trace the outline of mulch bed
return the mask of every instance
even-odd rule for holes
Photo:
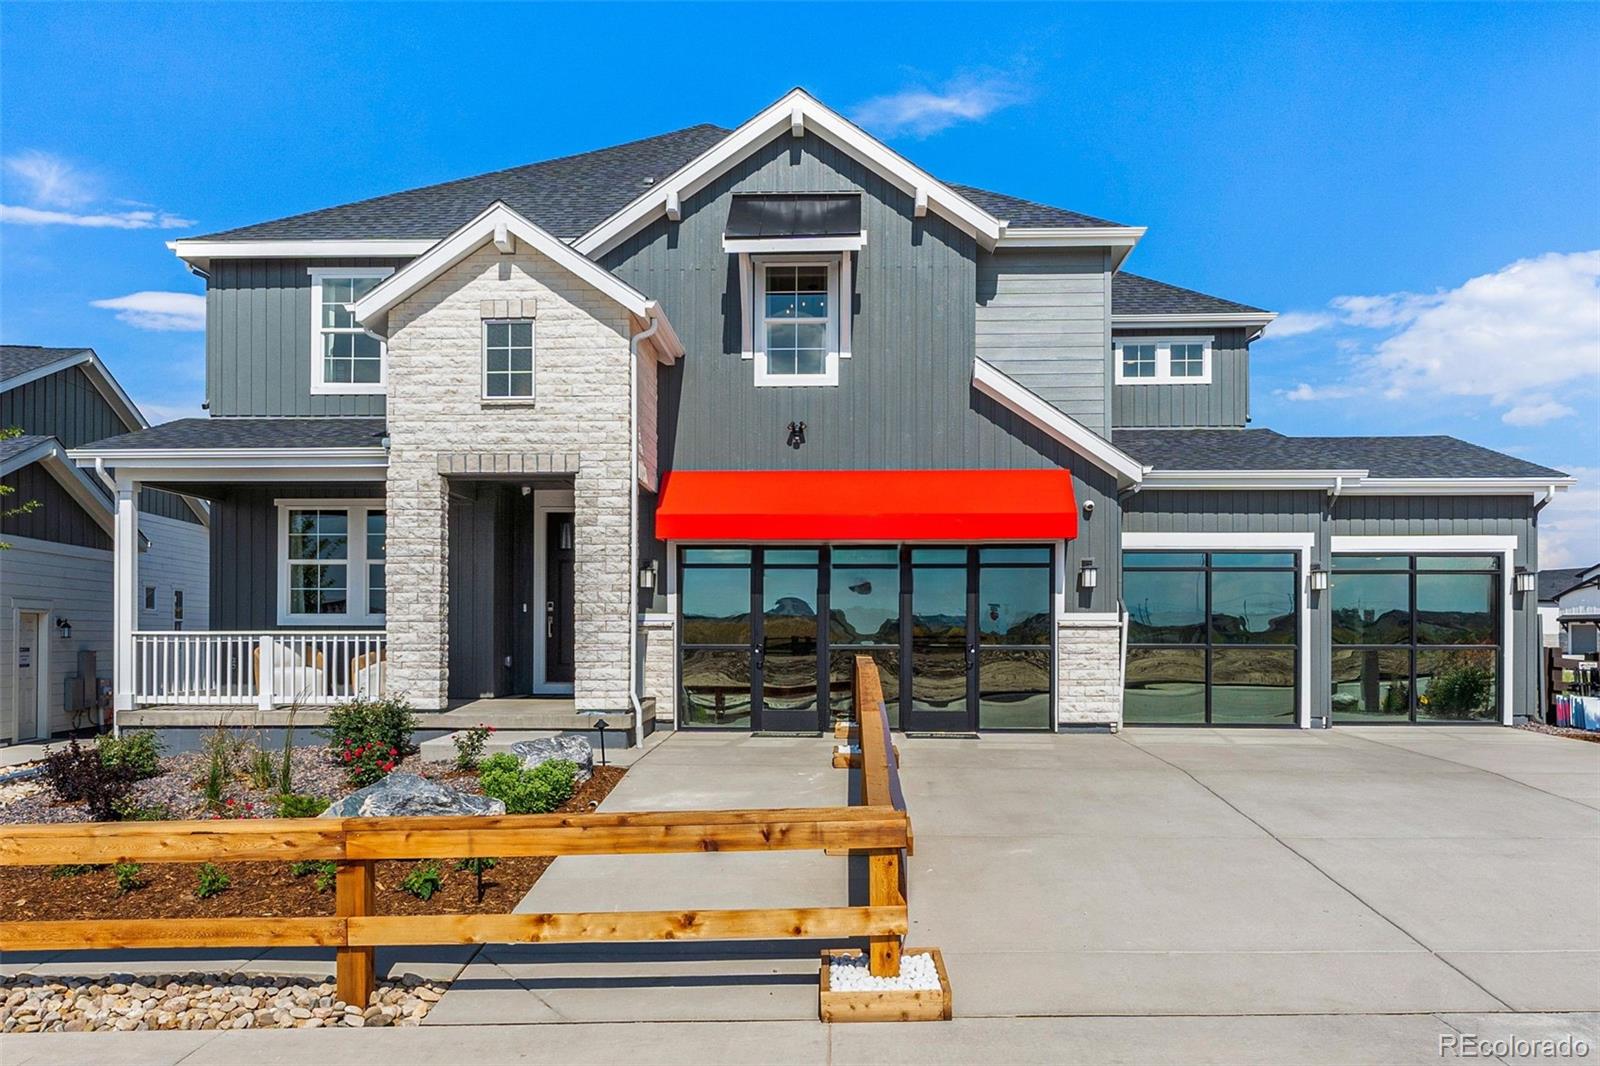
[[[177,918],[317,916],[334,914],[333,889],[318,893],[312,875],[294,878],[285,862],[218,863],[233,882],[226,891],[206,899],[195,898],[198,864],[143,864],[140,875],[146,886],[130,893],[119,893],[111,868],[103,867],[72,877],[51,877],[52,867],[0,867],[0,907],[10,921],[134,918]],[[400,884],[419,861],[379,861],[375,868],[377,913],[384,915],[416,915],[458,913],[509,913],[554,860],[549,857],[504,858],[484,875],[484,899],[477,900],[474,874],[455,868],[455,860],[438,860],[444,879],[438,891],[426,902],[400,889]],[[621,768],[596,766],[590,780],[580,785],[560,811],[587,812],[602,802],[625,774]],[[447,779],[456,775],[448,771],[435,776]]]
[[[1523,724],[1521,728],[1536,732],[1572,739],[1594,743],[1600,743],[1600,732],[1555,726],[1542,723],[1529,722]]]

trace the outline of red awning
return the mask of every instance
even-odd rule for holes
[[[781,471],[724,472],[674,471],[666,477],[657,511],[655,533],[661,540],[767,542],[1058,540],[1077,536],[1077,511],[1070,472],[1058,470]]]

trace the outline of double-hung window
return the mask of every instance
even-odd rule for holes
[[[809,262],[773,260],[755,263],[757,319],[755,384],[765,386],[837,385],[840,339],[837,260]]]
[[[279,579],[278,619],[280,624],[381,624],[385,610],[386,513],[380,503],[331,500],[278,501],[279,517],[278,559]]]
[[[362,297],[392,272],[389,268],[314,268],[309,271],[311,279],[312,346],[311,392],[315,394],[355,394],[384,392],[386,379],[384,343],[361,328],[347,306]]]
[[[484,369],[483,398],[487,400],[504,400],[527,401],[534,397],[534,323],[532,319],[490,319],[483,322]]]
[[[1211,383],[1212,337],[1135,338],[1121,339],[1113,341],[1116,368],[1115,379],[1118,384],[1207,384]]]

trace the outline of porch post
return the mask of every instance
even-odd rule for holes
[[[133,634],[136,628],[138,571],[138,507],[139,483],[131,478],[117,477],[116,484],[113,548],[114,575],[113,592],[114,627],[113,664],[114,695],[113,726],[115,730],[117,713],[134,709],[136,677]]]

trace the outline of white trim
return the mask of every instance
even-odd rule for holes
[[[1270,489],[1336,491],[1350,492],[1348,484],[1366,476],[1366,470],[1157,470],[1147,471],[1142,488],[1149,490]]]
[[[136,686],[133,633],[138,627],[139,592],[138,503],[140,483],[120,470],[116,477],[113,543],[113,729],[120,736],[116,713],[135,707]]]
[[[1137,337],[1113,338],[1112,347],[1115,385],[1210,385],[1212,381],[1214,337],[1201,335],[1185,336]],[[1126,377],[1121,349],[1127,344],[1155,346],[1155,377]],[[1172,373],[1172,347],[1179,344],[1202,344],[1202,373],[1198,376],[1179,376]]]
[[[1111,252],[1110,270],[1116,271],[1147,231],[1146,227],[1118,226],[1083,227],[1009,227],[995,246],[1002,249],[1023,248],[1109,248]]]
[[[1061,612],[1056,615],[1055,621],[1057,625],[1077,626],[1087,628],[1120,628],[1122,624],[1122,617],[1114,612]]]
[[[1228,313],[1112,314],[1112,327],[1139,328],[1157,328],[1171,326],[1194,326],[1199,327],[1236,326],[1240,327],[1257,326],[1264,327],[1279,316],[1273,312],[1236,312]]]
[[[530,406],[536,404],[537,390],[537,320],[531,317],[481,318],[480,323],[480,399],[485,405],[504,406]],[[530,359],[529,380],[529,393],[525,395],[494,396],[489,394],[488,381],[490,372],[487,365],[488,343],[487,331],[489,326],[495,324],[510,324],[527,322],[530,329],[529,355]],[[508,340],[508,354],[513,347]],[[509,370],[503,373],[522,373]]]
[[[1515,619],[1515,558],[1518,545],[1516,535],[1422,535],[1335,535],[1330,538],[1330,564],[1332,554],[1357,553],[1375,554],[1392,553],[1485,553],[1501,555],[1502,615],[1500,646],[1503,658],[1499,691],[1501,724],[1509,726],[1514,722],[1514,689],[1517,683],[1514,671]]]
[[[310,328],[310,352],[311,360],[309,392],[313,395],[368,395],[385,393],[387,378],[387,345],[379,338],[379,374],[377,382],[327,382],[324,377],[326,367],[323,355],[323,336],[328,332],[351,335],[362,333],[360,329],[339,329],[322,326],[322,284],[329,279],[382,279],[394,274],[393,268],[383,267],[307,267],[311,287]]]
[[[99,486],[79,467],[69,460],[69,453],[53,436],[23,451],[8,457],[0,468],[0,475],[12,473],[34,463],[39,463],[74,501],[93,519],[106,535],[114,536],[114,506]]]
[[[805,91],[797,87],[690,162],[661,181],[575,242],[574,247],[583,255],[599,256],[664,214],[669,197],[675,194],[681,203],[745,157],[785,132],[793,133],[797,123],[869,167],[909,196],[926,199],[930,208],[978,239],[985,248],[993,247],[1006,231],[1006,224],[826,107]]]
[[[346,258],[377,257],[410,258],[426,251],[437,242],[426,239],[264,239],[248,240],[206,239],[169,240],[166,245],[179,259],[204,272],[212,259],[253,258]]]
[[[752,256],[751,260],[753,299],[746,316],[752,322],[754,367],[753,384],[757,387],[781,387],[785,388],[838,386],[839,382],[839,362],[843,349],[841,274],[840,260],[849,257],[848,251],[834,256],[803,258]],[[826,324],[827,349],[823,374],[769,374],[766,359],[767,321],[765,314],[766,272],[769,267],[824,267],[827,273],[828,318]]]
[[[535,695],[571,695],[574,690],[573,683],[552,683],[547,680],[547,650],[544,621],[548,582],[548,515],[564,513],[574,516],[574,539],[577,534],[575,518],[575,493],[573,489],[543,489],[535,488],[532,503],[534,527],[533,545],[534,559],[534,586],[532,608],[534,637],[533,656],[532,690]]]
[[[723,250],[728,253],[775,254],[803,254],[823,252],[855,252],[865,248],[867,241],[866,230],[855,236],[738,238],[723,237]]]
[[[1572,477],[1551,478],[1381,478],[1365,477],[1358,484],[1344,488],[1346,495],[1542,495],[1564,490],[1577,483]]]
[[[22,641],[22,614],[36,615],[38,619],[34,648],[37,653],[30,668],[33,673],[35,687],[32,732],[24,737],[21,689],[21,669],[14,664],[12,673],[13,685],[12,705],[16,708],[13,742],[47,741],[51,738],[50,719],[51,713],[50,632],[53,628],[53,604],[31,599],[26,600],[14,599],[12,617],[13,647],[6,652],[16,657]]]
[[[1298,607],[1297,642],[1299,689],[1297,724],[1301,729],[1310,729],[1312,687],[1311,664],[1313,653],[1311,643],[1309,575],[1316,547],[1316,533],[1196,533],[1174,532],[1146,533],[1129,532],[1122,535],[1122,551],[1190,550],[1195,551],[1242,550],[1277,551],[1291,550],[1298,553]]]
[[[739,289],[741,312],[739,316],[741,331],[741,360],[753,360],[755,348],[753,317],[756,304],[753,294],[754,289],[753,268],[750,253],[740,252],[738,256]]]
[[[384,498],[277,498],[273,501],[277,512],[277,534],[275,542],[275,560],[277,587],[277,625],[282,626],[318,626],[323,628],[345,626],[382,626],[387,614],[370,612],[368,601],[369,589],[368,563],[376,561],[367,558],[367,514],[373,511],[388,511]],[[297,614],[289,611],[288,515],[291,509],[342,510],[346,513],[347,554],[345,559],[328,561],[346,566],[346,614]]]
[[[509,241],[512,237],[549,259],[644,322],[659,321],[664,324],[653,343],[662,360],[670,362],[683,354],[683,348],[659,304],[498,200],[474,218],[437,243],[350,306],[357,321],[379,335],[387,332],[387,314],[395,305],[493,239],[502,226]]]
[[[989,363],[980,358],[974,360],[974,387],[1100,466],[1118,475],[1124,484],[1138,484],[1146,475],[1147,468],[1105,439],[1051,405]]]

